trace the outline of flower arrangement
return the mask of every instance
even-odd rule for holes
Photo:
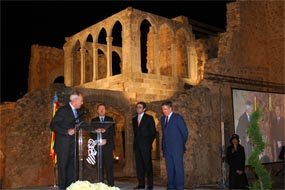
[[[66,189],[69,190],[121,190],[117,187],[111,187],[101,182],[99,183],[93,183],[93,184],[88,181],[77,181],[73,183]]]

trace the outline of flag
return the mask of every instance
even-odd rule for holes
[[[50,150],[50,154],[52,161],[54,165],[57,163],[57,158],[54,147],[55,139],[55,135],[56,135],[54,131],[51,131],[51,137]],[[59,106],[58,105],[58,99],[56,91],[55,93],[52,105],[52,116],[54,117],[55,114]]]

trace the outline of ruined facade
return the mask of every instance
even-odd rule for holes
[[[237,88],[285,93],[284,64],[284,3],[280,1],[260,2],[249,2],[239,1],[227,4],[227,30],[215,37],[200,39],[196,39],[191,26],[186,18],[182,16],[173,19],[169,19],[131,8],[126,9],[67,38],[63,50],[47,47],[33,46],[30,65],[29,84],[29,93],[16,102],[1,106],[1,116],[6,118],[0,126],[6,132],[0,143],[0,162],[5,167],[1,167],[3,188],[42,185],[49,185],[53,183],[52,168],[48,154],[49,144],[49,122],[51,118],[51,104],[53,93],[57,90],[61,103],[66,103],[70,87],[79,87],[84,93],[86,107],[90,110],[90,114],[84,119],[89,120],[96,115],[95,107],[98,102],[103,102],[107,104],[108,115],[112,116],[117,123],[116,140],[119,144],[116,148],[116,154],[122,159],[116,165],[115,176],[134,176],[134,158],[132,150],[132,132],[131,119],[135,112],[134,106],[137,101],[148,101],[148,110],[156,120],[158,135],[154,144],[155,180],[160,183],[165,185],[166,175],[164,160],[159,149],[161,139],[159,119],[161,115],[160,110],[161,101],[168,99],[172,100],[174,104],[174,109],[184,117],[190,132],[185,159],[185,180],[187,188],[202,184],[210,184],[220,182],[222,178],[221,138],[221,123],[223,123],[226,142],[233,131],[233,126],[231,88]],[[64,83],[66,87],[48,86],[59,77],[64,77]],[[33,155],[24,153],[30,146],[36,140],[42,147],[35,146]],[[22,146],[13,146],[15,141]],[[32,176],[26,172],[39,174]],[[24,173],[20,179],[18,173]],[[10,114],[7,118],[7,109]],[[21,120],[17,119],[21,115]]]

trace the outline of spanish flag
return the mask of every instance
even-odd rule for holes
[[[55,166],[57,162],[57,158],[54,147],[55,139],[55,135],[56,135],[54,131],[51,131],[51,136],[50,151],[50,155],[53,163]],[[52,106],[52,116],[54,117],[55,114],[59,106],[58,105],[58,99],[56,91],[55,93]]]

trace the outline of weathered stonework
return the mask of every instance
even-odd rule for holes
[[[61,76],[63,77],[63,62],[64,64],[63,57],[63,50],[61,49],[50,47],[36,45],[32,45],[31,50],[31,55],[29,67],[28,89],[28,91],[44,88],[48,88],[50,84],[54,83],[55,79]]]
[[[249,1],[240,1],[228,4],[227,15],[227,32],[220,34],[218,59],[210,62],[206,66],[205,72],[216,73],[222,75],[240,77],[252,80],[264,81],[284,84],[285,80],[285,69],[284,56],[285,48],[284,33],[285,29],[284,22],[285,18],[284,11],[284,2],[280,1],[261,1],[257,2]]]
[[[107,115],[114,117],[117,124],[116,137],[117,146],[115,152],[121,159],[115,168],[115,176],[135,176],[134,156],[132,150],[132,143],[133,137],[131,123],[131,119],[135,112],[135,102],[145,100],[148,104],[148,110],[155,118],[158,132],[161,131],[159,121],[161,115],[160,106],[161,102],[166,99],[172,100],[174,104],[174,110],[184,117],[190,132],[185,159],[185,177],[186,187],[192,187],[203,184],[211,184],[222,181],[221,165],[222,147],[221,122],[224,123],[225,143],[233,132],[233,124],[231,88],[239,88],[264,91],[285,92],[284,65],[284,3],[280,1],[238,1],[227,4],[227,31],[214,37],[196,40],[192,28],[184,16],[169,19],[131,8],[126,9],[67,38],[63,50],[35,45],[32,49],[29,78],[29,93],[11,106],[1,105],[1,132],[3,128],[6,133],[1,133],[0,152],[0,171],[4,171],[4,175],[0,175],[5,188],[49,185],[53,184],[53,175],[51,162],[48,155],[50,138],[48,125],[51,119],[51,103],[54,92],[57,91],[62,104],[68,102],[68,95],[72,87],[80,88],[85,95],[84,103],[91,113],[84,118],[88,121],[96,115],[95,107],[100,101],[107,104]],[[159,132],[154,146],[156,167],[154,179],[157,183],[166,184],[166,173],[164,159],[160,151],[161,136]],[[146,58],[147,73],[142,71],[141,65],[140,36],[140,24],[146,20],[150,25],[146,45],[147,49]],[[113,27],[119,23],[122,27],[122,46],[116,46],[112,43],[116,36],[112,36]],[[112,55],[114,51],[120,58],[120,74],[112,74]],[[67,87],[59,86],[49,86],[58,76],[64,76],[64,82]],[[86,166],[85,177],[90,180],[95,179],[90,173],[94,172],[92,168]],[[99,41],[99,35],[103,34],[103,27],[105,31],[105,42]],[[123,146],[121,132],[124,132],[125,148]],[[14,147],[14,141],[19,145]]]

